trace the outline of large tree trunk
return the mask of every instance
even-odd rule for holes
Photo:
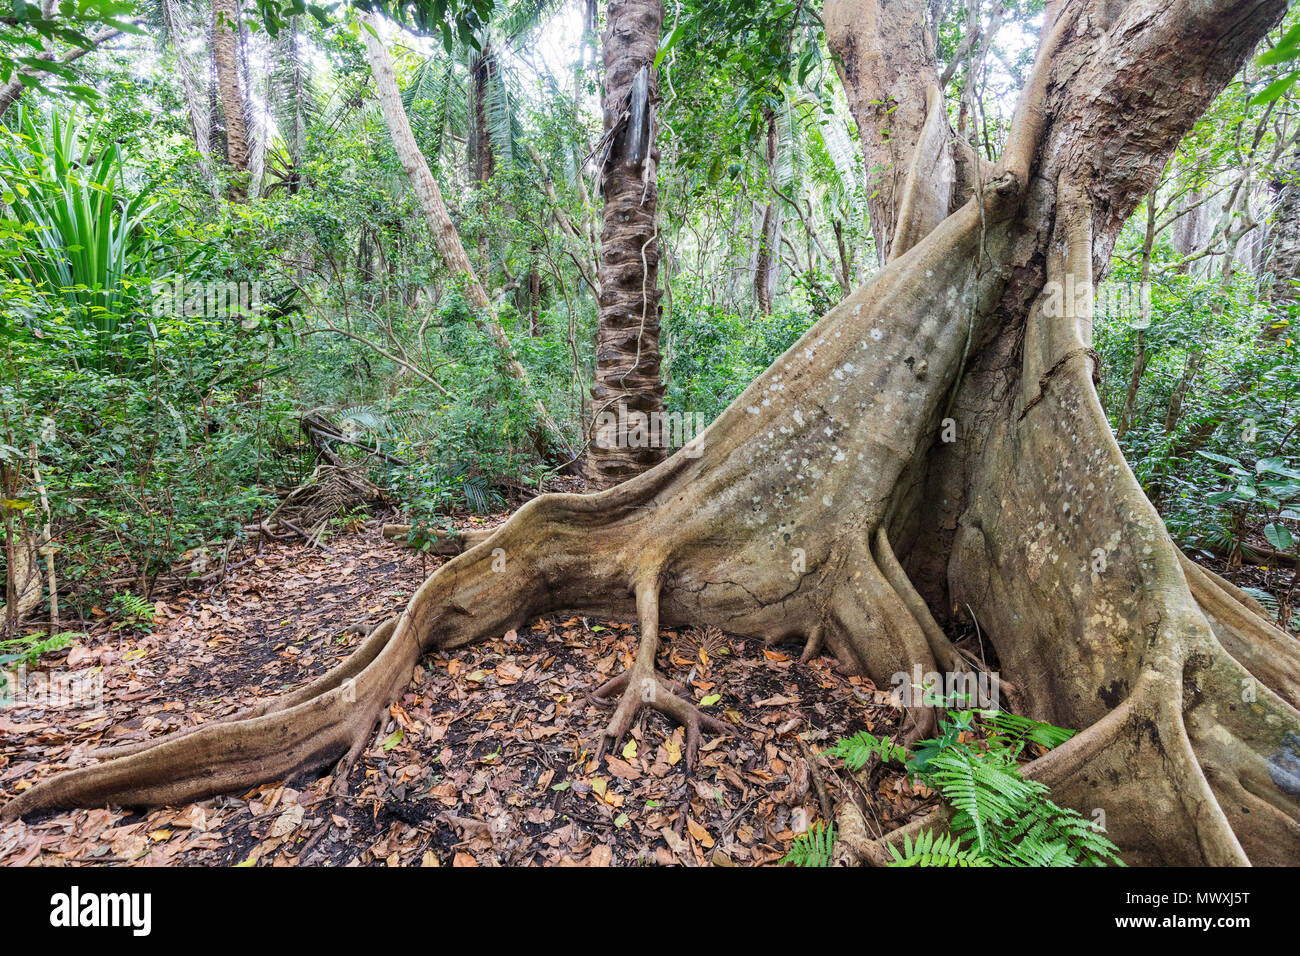
[[[229,189],[230,198],[242,202],[247,196],[248,189],[249,151],[243,92],[241,88],[238,65],[239,25],[239,0],[212,0],[212,32],[213,54],[222,111],[225,119],[226,159],[233,173]]]
[[[656,222],[658,149],[655,144],[654,104],[658,101],[658,77],[653,68],[663,16],[661,0],[610,0],[604,37],[604,118],[607,147],[602,169],[603,218],[599,275],[600,294],[593,383],[593,421],[587,458],[587,479],[595,489],[607,488],[641,473],[666,458],[665,442],[642,423],[662,414],[664,388],[661,375],[660,332],[659,245]]]
[[[544,495],[431,575],[402,615],[383,624],[346,663],[301,691],[259,704],[245,716],[31,787],[4,807],[4,819],[44,806],[182,801],[271,780],[359,749],[424,649],[450,649],[497,635],[551,609],[638,617],[642,644],[631,670],[601,692],[624,694],[602,743],[620,737],[641,705],[661,709],[687,724],[689,752],[703,730],[721,726],[680,698],[652,670],[659,625],[708,624],[770,641],[797,640],[884,684],[899,671],[960,669],[960,659],[936,620],[968,607],[997,651],[1002,674],[1030,716],[1085,730],[1026,769],[1053,788],[1054,798],[1088,814],[1104,809],[1109,832],[1130,863],[1240,864],[1293,862],[1300,851],[1300,653],[1247,596],[1182,558],[1119,452],[1096,396],[1088,309],[1059,306],[1062,288],[1092,289],[1126,218],[1152,186],[1175,144],[1284,10],[1284,0],[1085,0],[1067,8],[1049,2],[1039,53],[1000,161],[965,190],[943,158],[950,136],[940,100],[929,96],[910,147],[891,137],[888,145],[905,163],[886,264],[775,362],[683,453],[602,495]],[[902,88],[925,74],[898,73],[881,88],[865,91],[862,64],[905,47],[869,0],[827,0],[825,23],[843,60],[864,141],[872,142],[876,100],[911,102]],[[960,441],[938,439],[948,415],[958,424]],[[934,715],[918,710],[911,733],[926,733]]]

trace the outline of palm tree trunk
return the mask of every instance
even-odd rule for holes
[[[653,103],[657,100],[658,81],[653,68],[663,19],[661,0],[610,0],[604,37],[604,121],[608,146],[602,169],[603,218],[600,271],[600,299],[593,389],[594,419],[587,459],[587,478],[595,488],[606,488],[639,474],[666,458],[663,438],[652,434],[647,424],[663,414],[663,387],[659,346],[661,292],[657,286],[660,253],[656,225],[658,151],[654,143]]]
[[[239,0],[212,0],[213,53],[222,110],[225,118],[227,160],[234,174],[229,189],[230,199],[242,202],[247,197],[248,183],[249,153],[243,94],[240,85],[238,66],[239,22]]]

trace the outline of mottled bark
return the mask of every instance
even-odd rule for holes
[[[604,37],[604,119],[607,146],[602,167],[601,189],[604,200],[599,277],[600,300],[592,392],[593,418],[587,456],[587,479],[594,488],[606,488],[639,474],[666,458],[664,442],[649,435],[639,423],[663,412],[660,339],[659,243],[656,218],[658,149],[655,143],[654,105],[658,100],[658,77],[653,68],[663,16],[661,0],[610,0]]]
[[[932,42],[921,3],[886,0],[829,0],[823,13],[828,45],[838,58],[836,62],[867,159],[868,212],[878,258],[881,264],[901,253],[930,231],[964,199],[956,188],[959,162],[963,162],[970,148],[949,133],[942,109],[939,80]],[[912,195],[903,195],[910,182]],[[910,175],[915,164],[920,175]]]

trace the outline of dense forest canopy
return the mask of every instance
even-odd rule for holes
[[[385,754],[403,722],[387,710],[423,653],[492,640],[558,610],[637,623],[639,636],[593,693],[615,716],[569,759],[636,767],[624,745],[648,708],[692,764],[704,739],[745,736],[747,715],[725,716],[691,665],[667,675],[659,627],[786,643],[887,690],[894,672],[1002,673],[1004,711],[971,712],[897,699],[891,728],[785,743],[816,777],[803,791],[821,824],[788,827],[774,860],[1057,862],[1284,862],[1300,842],[1300,663],[1300,340],[1300,93],[1294,83],[1298,17],[1276,5],[1019,0],[789,0],[426,0],[405,4],[209,0],[14,3],[0,21],[0,471],[4,667],[61,668],[82,648],[154,630],[155,607],[199,602],[288,544],[323,554],[360,530],[438,571],[385,620],[367,620],[336,671],[284,678],[285,698],[240,701],[207,731],[58,778],[19,745],[0,760],[10,817],[32,808],[183,803],[336,765],[335,794],[380,729]],[[863,800],[892,762],[944,799],[891,836],[864,825]],[[1258,679],[1257,724],[1211,705]],[[983,788],[964,802],[952,778],[974,766]],[[865,784],[826,793],[831,766]],[[1172,757],[1157,771],[1141,741]]]

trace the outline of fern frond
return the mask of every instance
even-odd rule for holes
[[[1075,731],[1004,711],[981,711],[980,715],[988,724],[1002,734],[1017,740],[1027,741],[1040,744],[1048,749],[1053,749],[1076,735]]]
[[[921,832],[914,843],[910,835],[905,835],[902,850],[891,844],[887,847],[893,859],[889,865],[893,867],[987,867],[993,864],[973,848],[963,848],[960,838],[947,833],[936,836],[933,831],[928,829]]]
[[[960,746],[947,749],[930,760],[925,775],[926,782],[940,793],[955,811],[952,828],[957,835],[972,832],[981,851],[987,850],[994,844],[994,829],[1016,815],[1024,803],[1048,789],[1043,784],[1025,779],[1011,766],[980,759],[980,755]]]
[[[825,751],[825,755],[844,759],[846,767],[852,771],[861,770],[873,756],[878,756],[882,762],[906,763],[908,755],[906,748],[895,744],[888,736],[878,738],[864,730],[850,737],[840,738],[832,747]]]
[[[832,865],[832,851],[836,840],[834,823],[824,826],[820,821],[813,824],[806,832],[795,837],[787,854],[780,860],[780,864],[789,864],[800,867],[828,867]]]

